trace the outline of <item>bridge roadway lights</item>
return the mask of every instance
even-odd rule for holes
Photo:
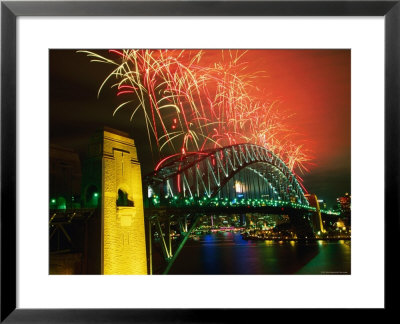
[[[184,206],[180,207],[170,206],[163,206],[157,207],[145,208],[145,216],[157,215],[162,218],[169,217],[166,215],[189,214],[193,212],[206,215],[215,214],[228,214],[247,213],[252,212],[256,213],[277,214],[283,215],[296,214],[303,214],[311,211],[307,209],[299,209],[291,207],[283,207],[261,206],[234,206],[236,207],[228,206],[225,207],[221,206],[210,206],[204,207],[195,205],[197,206]]]

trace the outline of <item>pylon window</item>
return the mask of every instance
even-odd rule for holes
[[[134,202],[133,201],[128,199],[128,195],[124,190],[120,189],[118,191],[118,197],[116,203],[117,206],[125,206],[132,207],[134,206]]]

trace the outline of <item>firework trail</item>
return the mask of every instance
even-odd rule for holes
[[[116,89],[116,95],[121,98],[121,104],[114,109],[114,115],[121,109],[131,108],[132,113],[130,118],[131,122],[139,110],[143,111],[149,144],[154,139],[159,151],[172,151],[181,155],[191,151],[201,151],[206,149],[241,143],[254,143],[268,148],[283,160],[292,171],[305,172],[310,162],[311,158],[303,143],[299,144],[295,133],[287,125],[287,121],[291,116],[280,111],[277,102],[266,102],[253,94],[258,90],[254,83],[262,76],[262,72],[250,74],[246,72],[246,63],[241,61],[247,51],[221,51],[221,62],[207,62],[206,51],[176,50],[130,50],[109,50],[109,56],[105,57],[90,51],[78,51],[87,55],[94,62],[105,63],[115,67],[100,86],[98,95],[106,84]]]

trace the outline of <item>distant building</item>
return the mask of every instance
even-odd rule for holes
[[[318,201],[320,208],[325,210],[327,209],[327,205],[325,201],[324,203],[324,200],[320,199]]]
[[[50,209],[63,209],[80,207],[81,178],[82,180],[81,165],[79,156],[74,150],[55,145],[51,145],[49,152],[50,194]]]
[[[351,210],[351,196],[348,194],[350,193],[347,193],[342,197],[337,198],[337,202],[339,206],[341,211],[344,212],[350,212]]]
[[[337,206],[340,211],[341,215],[341,217],[345,223],[346,225],[350,225],[351,215],[351,195],[348,193],[344,193],[346,194],[342,197],[337,198]]]

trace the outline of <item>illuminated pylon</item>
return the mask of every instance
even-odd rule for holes
[[[85,169],[83,183],[83,201],[86,207],[98,207],[101,212],[100,238],[101,242],[100,247],[100,266],[102,274],[147,274],[147,267],[144,216],[141,174],[141,169],[133,139],[129,138],[128,134],[106,128],[92,137],[89,149],[89,157],[85,163]]]

